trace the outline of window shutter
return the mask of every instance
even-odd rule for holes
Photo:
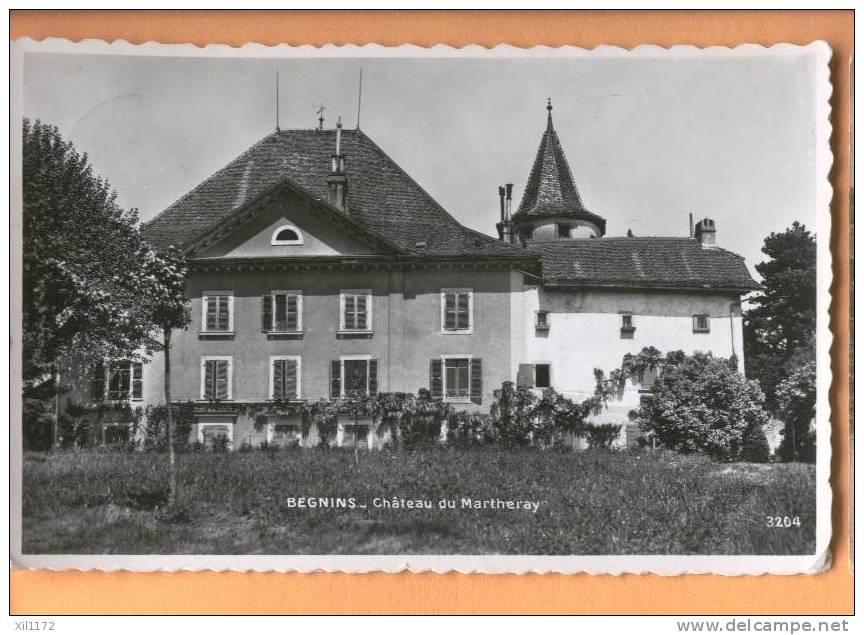
[[[362,295],[356,297],[356,321],[355,328],[360,329],[368,329],[367,318],[367,297]]]
[[[228,362],[224,360],[218,360],[216,363],[216,399],[219,400],[227,399],[229,394],[228,385]]]
[[[132,399],[142,399],[143,373],[142,363],[133,362],[131,365],[131,395]]]
[[[378,377],[377,373],[378,369],[378,360],[373,359],[368,362],[368,371],[369,375],[368,380],[369,391],[369,396],[376,396],[378,392]]]
[[[95,366],[93,370],[93,374],[91,386],[91,396],[94,401],[102,401],[105,397],[105,376],[106,370],[103,363],[99,362]]]
[[[331,399],[338,399],[341,395],[341,365],[339,360],[332,360],[330,364],[330,395]]]
[[[297,392],[297,360],[283,360],[284,368],[284,383],[283,398],[288,399],[295,399],[298,397]]]
[[[481,404],[482,400],[482,394],[483,390],[482,385],[482,368],[481,359],[475,358],[470,360],[470,397],[471,401],[477,404]]]
[[[275,315],[275,331],[283,332],[287,330],[287,312],[286,310],[287,296],[283,294],[277,294],[275,297],[274,309]]]
[[[345,329],[351,329],[355,328],[354,311],[355,297],[351,295],[346,295],[344,298],[344,313],[343,320]]]
[[[456,330],[456,294],[447,293],[445,296],[445,330]]]
[[[215,397],[214,390],[215,361],[209,360],[205,362],[204,387],[203,395],[204,399],[212,399]]]
[[[273,386],[272,395],[273,399],[281,399],[285,398],[284,391],[284,376],[285,360],[273,360]]]
[[[469,295],[466,293],[457,294],[457,308],[458,312],[457,327],[458,329],[463,330],[470,328],[469,317]]]
[[[298,300],[297,296],[292,295],[286,297],[286,330],[291,331],[296,331],[298,327]]]
[[[517,379],[517,388],[532,388],[534,385],[534,365],[530,364],[520,364],[518,368]]]
[[[273,302],[272,297],[270,294],[262,296],[262,331],[267,332],[271,331],[273,328]]]
[[[218,299],[214,296],[205,296],[204,300],[206,307],[206,330],[210,331],[213,330],[217,330],[217,309]]]
[[[223,296],[219,296],[217,299],[218,303],[218,324],[217,329],[221,331],[225,331],[229,330],[229,302],[227,297]]]
[[[430,390],[432,398],[439,399],[443,397],[442,366],[442,360],[433,358],[430,362]]]

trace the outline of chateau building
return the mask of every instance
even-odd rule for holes
[[[362,131],[341,129],[281,130],[271,133],[143,226],[144,237],[159,250],[175,245],[191,257],[187,291],[192,307],[193,324],[173,337],[171,378],[173,399],[199,404],[192,436],[207,445],[223,435],[231,445],[288,442],[302,436],[297,414],[270,414],[264,427],[250,413],[258,404],[338,398],[357,393],[415,392],[422,388],[460,408],[487,412],[495,391],[506,380],[537,389],[550,387],[578,400],[593,394],[595,367],[609,371],[620,365],[622,356],[652,345],[664,352],[679,349],[742,357],[741,295],[755,287],[742,258],[717,246],[714,220],[700,220],[690,237],[607,237],[605,219],[584,206],[553,124],[551,103],[544,132],[517,210],[512,213],[513,185],[499,189],[498,239],[463,227]],[[148,363],[109,363],[92,390],[91,400],[147,405],[163,402],[163,361],[158,354]],[[626,413],[650,387],[650,377],[629,386],[599,419],[626,424]],[[337,443],[372,442],[362,424],[338,432]],[[102,440],[124,438],[129,422],[102,422]],[[626,425],[620,443],[629,442]]]

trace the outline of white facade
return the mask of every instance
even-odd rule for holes
[[[593,395],[596,383],[594,369],[601,369],[606,375],[620,367],[625,353],[635,354],[652,345],[664,354],[679,349],[686,353],[709,352],[719,357],[738,356],[739,370],[743,373],[743,328],[739,295],[735,293],[601,289],[550,290],[537,286],[525,286],[521,292],[513,294],[514,331],[522,331],[514,337],[512,377],[517,378],[520,365],[549,365],[550,386],[573,401],[581,401]],[[594,418],[594,422],[627,424],[629,411],[639,406],[640,391],[650,388],[631,379],[618,399],[609,403],[609,408]],[[697,314],[708,317],[708,332],[694,330],[694,318]],[[546,328],[537,328],[537,311],[545,311]],[[623,329],[624,315],[629,315],[633,330]]]

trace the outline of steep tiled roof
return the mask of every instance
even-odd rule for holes
[[[348,181],[348,212],[350,216],[408,254],[438,256],[479,255],[526,256],[520,249],[464,227],[451,216],[368,137],[360,130],[343,130],[341,144]],[[237,209],[255,198],[286,177],[316,198],[324,201],[328,200],[327,179],[335,146],[335,130],[288,130],[270,134],[177,201],[142,228],[145,238],[158,248],[186,245]],[[426,247],[417,247],[418,242],[425,242]]]
[[[518,210],[513,216],[514,222],[524,217],[567,216],[575,219],[591,221],[600,227],[601,232],[605,232],[605,219],[585,209],[580,195],[577,189],[567,160],[552,122],[550,104],[547,127],[542,137]]]
[[[704,248],[696,239],[688,238],[643,237],[625,237],[619,238],[569,239],[559,240],[529,241],[527,250],[542,258],[544,284],[587,287],[722,289],[748,290],[756,287],[741,257],[719,247]]]

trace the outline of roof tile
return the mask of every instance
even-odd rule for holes
[[[671,237],[622,237],[610,238],[548,240],[528,241],[528,251],[542,257],[544,284],[589,287],[598,286],[625,287],[751,290],[757,286],[748,271],[742,257],[721,248],[703,247],[696,239]]]
[[[250,201],[286,176],[317,198],[324,201],[328,199],[326,179],[330,172],[331,156],[335,148],[335,130],[288,130],[270,134],[177,201],[142,228],[145,238],[157,248],[186,245],[246,202]],[[463,227],[369,138],[360,130],[343,130],[341,144],[346,160],[346,172],[348,179],[348,212],[351,217],[407,252],[433,256],[452,255],[519,255],[520,249]],[[425,242],[427,246],[418,248],[417,242]]]

